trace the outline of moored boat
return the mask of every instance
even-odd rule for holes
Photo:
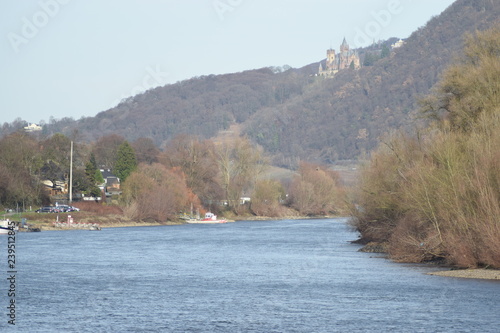
[[[98,224],[94,224],[90,226],[89,229],[91,231],[100,231],[101,229],[101,228]]]
[[[17,223],[8,219],[3,219],[1,220],[0,221],[0,234],[8,234],[8,232],[13,230],[15,231],[19,231]]]
[[[221,223],[225,223],[228,221],[224,219],[218,219],[216,215],[210,212],[207,212],[204,218],[200,220],[198,219],[191,219],[187,220],[187,223],[194,224],[208,224]]]

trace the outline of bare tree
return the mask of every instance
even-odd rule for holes
[[[261,148],[254,147],[248,139],[244,138],[239,138],[229,143],[221,143],[214,151],[216,161],[220,172],[221,182],[225,192],[225,198],[230,208],[237,213],[235,208],[238,206],[241,196],[245,193],[249,193],[252,189],[258,177],[265,169],[267,165],[267,161],[264,156]]]
[[[131,144],[136,154],[136,158],[138,163],[142,163],[144,162],[150,164],[158,162],[158,156],[160,153],[160,151],[151,138],[146,138],[143,137],[139,138]]]
[[[217,164],[214,159],[214,146],[212,142],[208,140],[200,141],[196,137],[185,135],[181,135],[177,137],[166,147],[164,152],[159,159],[161,163],[169,168],[179,167],[185,175],[187,185],[200,199],[207,207],[211,203],[224,197],[218,176],[218,171]]]
[[[115,134],[103,136],[95,143],[93,151],[95,155],[98,167],[103,167],[111,169],[115,168],[114,167],[114,163],[116,162],[118,149],[125,140],[122,136]]]

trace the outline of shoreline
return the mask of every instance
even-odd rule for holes
[[[500,269],[472,268],[468,268],[454,267],[444,263],[426,263],[428,264],[432,264],[442,270],[426,273],[424,274],[428,275],[457,278],[476,279],[496,280],[500,280]],[[388,243],[372,242],[367,242],[363,247],[358,250],[359,252],[383,254],[387,259],[393,262],[397,262],[388,255]],[[351,243],[363,244],[361,240],[356,240]],[[420,263],[414,262],[416,264]]]
[[[110,222],[96,222],[102,229],[124,227],[136,227],[159,226],[182,225],[189,224],[182,220],[177,221],[157,222],[140,222],[132,221]],[[246,216],[242,217],[234,217],[231,219],[227,219],[228,222],[245,221],[250,221],[248,222],[257,221],[286,220],[309,219],[307,220],[319,219],[342,218],[346,216],[293,216],[279,217],[257,216]],[[53,223],[43,222],[35,222],[32,226],[40,227],[42,231],[83,230],[87,230],[87,228],[80,228],[76,227],[72,228],[62,227],[56,227],[51,224]]]
[[[123,222],[121,223],[98,223],[102,229],[112,228],[127,227],[141,227],[158,226],[177,225],[181,225],[185,223],[179,222],[167,222],[163,223],[155,222]],[[87,228],[69,227],[55,227],[51,225],[41,225],[43,231],[52,231],[75,230],[87,230]]]
[[[492,269],[476,268],[478,269],[455,269],[425,273],[428,275],[458,278],[477,279],[496,280],[500,280],[500,270]]]

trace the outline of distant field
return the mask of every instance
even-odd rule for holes
[[[294,174],[296,174],[295,171],[283,168],[273,166],[269,166],[265,173],[261,176],[261,178],[270,179],[274,179],[282,181],[291,180]]]
[[[344,185],[350,187],[354,186],[357,181],[359,173],[359,167],[356,163],[351,165],[336,165],[331,168],[338,172],[341,178]],[[278,180],[283,181],[291,180],[296,173],[295,171],[283,168],[272,166],[270,166],[262,176],[262,178],[274,179]]]
[[[358,179],[359,173],[359,167],[357,166],[351,166],[347,167],[334,167],[333,169],[338,172],[345,186],[350,187],[352,187],[356,185]]]

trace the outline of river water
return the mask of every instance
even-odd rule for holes
[[[358,252],[359,246],[349,243],[358,237],[346,224],[346,218],[319,220],[265,221],[245,221],[216,225],[188,225],[153,227],[108,228],[101,231],[44,231],[40,233],[22,233],[16,235],[15,326],[8,324],[9,307],[6,238],[0,238],[3,266],[0,272],[2,284],[0,331],[35,332],[498,332],[500,321],[500,283],[496,281],[449,278],[425,275],[438,268],[422,265],[397,264],[376,255]]]

